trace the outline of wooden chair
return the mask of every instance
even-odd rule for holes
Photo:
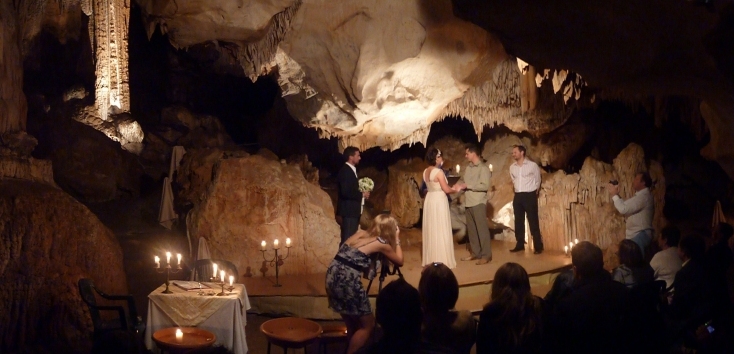
[[[268,341],[268,354],[270,354],[271,344],[282,347],[286,354],[289,347],[294,349],[303,348],[305,353],[308,345],[314,342],[322,333],[322,327],[317,323],[307,319],[292,317],[283,317],[269,320],[261,324],[260,330],[266,337]]]
[[[92,280],[87,278],[83,278],[78,281],[79,291],[83,301],[85,302],[89,309],[93,324],[95,339],[108,332],[117,330],[130,331],[134,333],[137,337],[142,337],[145,332],[146,325],[138,315],[133,297],[132,295],[109,295],[101,291],[95,287]],[[125,301],[127,305],[127,313],[124,306],[102,306],[97,304],[95,293],[104,299],[116,301]],[[103,319],[100,313],[102,311],[113,311],[117,312],[117,318],[109,320]]]
[[[218,266],[218,270],[224,270],[229,275],[233,275],[236,283],[239,278],[237,267],[231,261],[216,259],[202,259],[200,260],[196,260],[192,268],[192,280],[201,282],[206,281],[210,281],[213,275],[213,265],[215,262]],[[214,275],[218,280],[219,274]]]

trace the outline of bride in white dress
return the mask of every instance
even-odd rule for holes
[[[440,262],[452,269],[456,267],[454,252],[453,236],[447,195],[460,191],[460,186],[449,187],[445,174],[440,168],[443,162],[440,150],[433,148],[426,154],[426,160],[431,166],[424,170],[423,178],[428,190],[424,201],[422,219],[423,252],[422,265],[424,266],[433,262]]]

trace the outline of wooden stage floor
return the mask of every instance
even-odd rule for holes
[[[559,251],[548,251],[536,256],[531,250],[515,253],[508,252],[516,243],[492,240],[493,261],[487,264],[477,266],[474,261],[459,261],[469,254],[465,245],[455,245],[454,250],[458,266],[453,270],[460,285],[460,293],[456,308],[478,312],[488,300],[492,280],[497,269],[506,262],[516,262],[523,266],[529,274],[533,293],[541,297],[546,294],[557,274],[570,266],[571,260]],[[279,315],[296,315],[300,317],[330,319],[339,317],[328,306],[325,290],[325,273],[317,274],[290,276],[281,276],[278,281],[283,287],[274,287],[276,277],[256,275],[244,281],[252,307],[251,312]],[[421,263],[421,242],[405,245],[404,252],[405,261],[401,271],[405,279],[417,289],[422,268]],[[376,295],[378,291],[378,279],[374,279],[369,295]],[[397,275],[386,276],[383,286],[398,277]],[[286,259],[284,268],[289,266]],[[365,287],[368,281],[364,280]]]

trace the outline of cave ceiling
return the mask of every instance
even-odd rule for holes
[[[432,123],[450,116],[469,119],[478,134],[485,128],[501,124],[515,131],[538,136],[562,126],[573,111],[600,98],[631,100],[658,95],[686,95],[701,99],[701,113],[710,130],[710,141],[700,154],[718,163],[734,178],[734,130],[731,123],[734,112],[734,45],[734,5],[731,0],[709,1],[707,6],[697,1],[653,0],[641,3],[613,0],[598,2],[575,0],[540,2],[517,0],[478,1],[474,0],[334,1],[294,0],[136,0],[149,35],[160,29],[174,47],[185,49],[202,45],[216,50],[224,71],[231,73],[232,63],[253,81],[263,75],[276,75],[290,114],[305,126],[317,129],[323,137],[338,137],[341,146],[354,145],[363,149],[376,146],[386,149],[426,141]],[[83,0],[80,7],[98,6],[123,0]],[[78,8],[75,1],[63,1],[65,9]]]

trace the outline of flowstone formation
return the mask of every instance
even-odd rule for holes
[[[290,114],[303,125],[317,129],[322,137],[338,137],[342,147],[350,145],[364,149],[376,146],[386,149],[396,149],[405,144],[425,143],[432,123],[447,116],[460,116],[471,120],[478,134],[487,126],[503,124],[518,132],[527,131],[538,135],[554,130],[567,120],[574,107],[564,105],[563,92],[551,85],[552,78],[567,87],[574,77],[549,74],[538,82],[536,70],[518,64],[495,36],[472,24],[453,16],[450,0],[397,2],[357,1],[324,2],[310,1],[251,1],[241,4],[218,1],[177,3],[170,1],[139,0],[150,36],[158,27],[177,48],[203,46],[218,53],[215,66],[230,73],[233,63],[241,66],[241,74],[255,80],[260,75],[275,71]],[[579,91],[571,90],[573,99],[580,98]]]

